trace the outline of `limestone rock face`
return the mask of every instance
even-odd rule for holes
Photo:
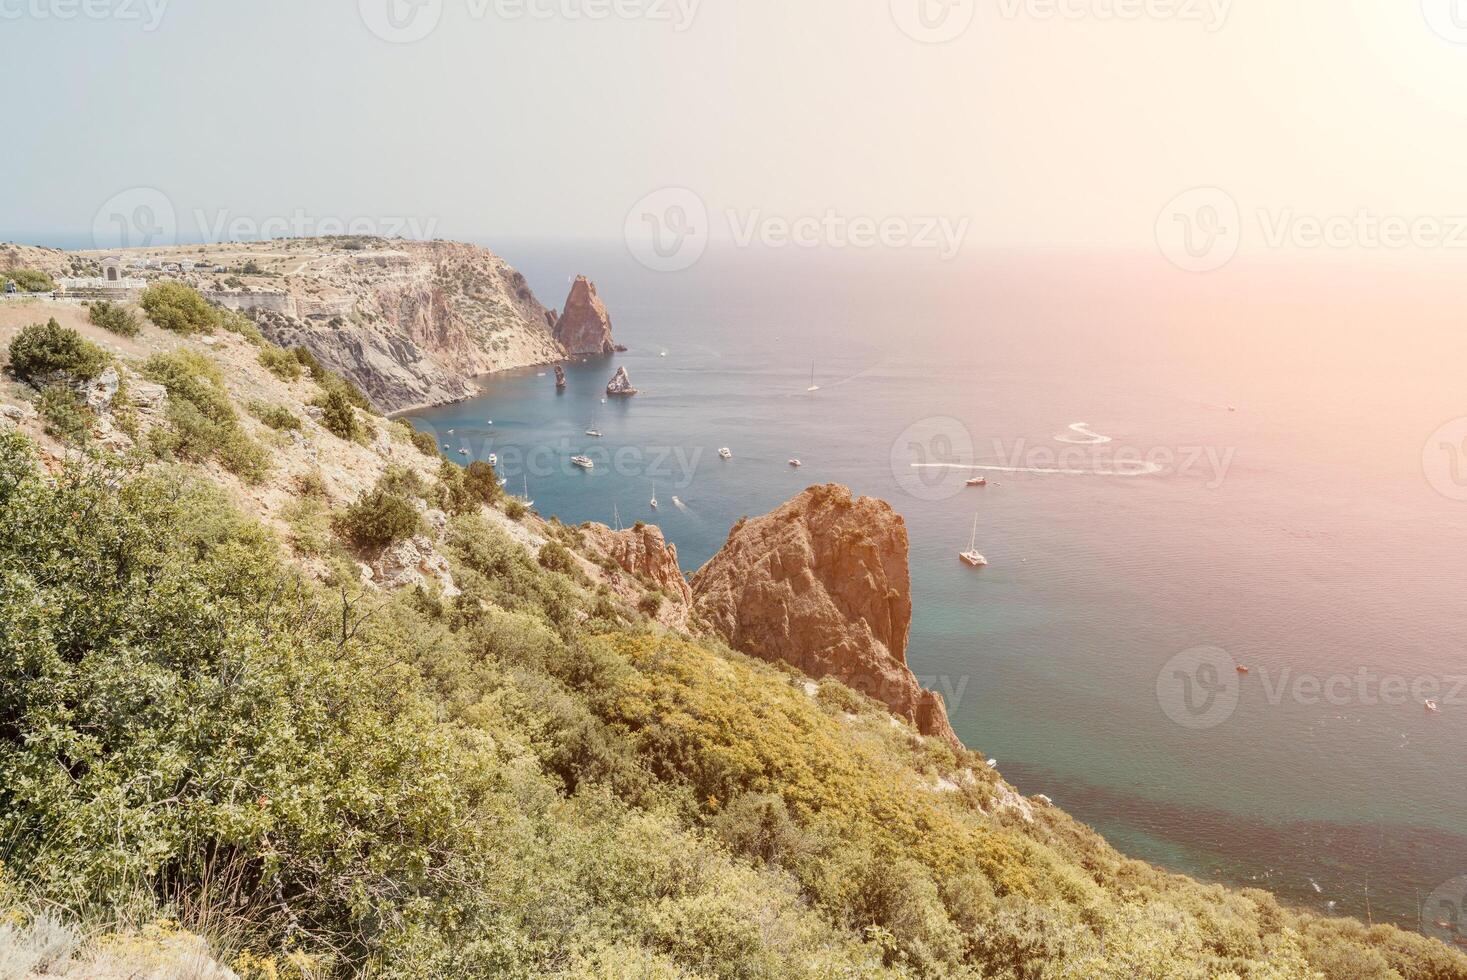
[[[612,560],[625,571],[635,577],[648,579],[674,602],[687,606],[693,602],[693,593],[679,565],[676,547],[665,540],[660,529],[651,525],[644,525],[621,531],[614,531],[602,525],[590,524],[581,528],[589,550]]]
[[[549,331],[550,313],[537,301],[523,276],[488,249],[456,243],[403,241],[380,253],[312,255],[304,262],[320,269],[311,279],[288,279],[289,301],[280,309],[251,307],[251,314],[266,337],[283,346],[305,346],[327,367],[353,380],[380,411],[391,412],[466,399],[480,393],[472,378],[502,369],[557,361],[566,354]]]
[[[914,724],[920,732],[960,745],[949,723],[940,695],[921,688],[904,661],[912,608],[905,522],[885,502],[865,497],[854,499],[846,487],[829,485],[810,488],[769,515],[739,522],[722,550],[692,577],[696,613],[738,650],[771,661],[783,660],[816,678],[831,676],[887,705],[892,712]]]
[[[435,585],[441,589],[445,598],[453,598],[461,593],[454,582],[448,562],[435,548],[430,540],[421,535],[387,547],[370,568],[373,573],[373,580],[383,587],[394,588]]]
[[[554,337],[570,355],[611,354],[614,349],[611,320],[604,304],[597,294],[595,285],[584,276],[578,276],[573,284],[565,303],[564,311],[554,321]]]

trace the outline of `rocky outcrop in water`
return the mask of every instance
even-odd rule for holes
[[[554,322],[554,337],[570,355],[611,354],[615,348],[610,317],[592,282],[584,276],[578,276],[573,284],[565,303],[564,310]]]
[[[638,390],[632,385],[625,367],[620,367],[607,386],[606,393],[611,396],[632,396],[638,394]]]
[[[563,367],[556,365],[554,369],[557,389],[563,389],[567,388],[568,384],[566,376]]]
[[[815,678],[833,677],[887,705],[892,712],[914,724],[920,731],[959,746],[939,694],[922,689],[904,661],[912,610],[907,535],[903,520],[885,502],[865,497],[855,499],[846,487],[829,485],[810,488],[768,516],[739,521],[721,551],[691,578],[696,614],[737,649],[766,660],[787,662]]]

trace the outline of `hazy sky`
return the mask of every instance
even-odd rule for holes
[[[175,210],[182,238],[219,237],[225,221],[358,219],[400,219],[441,237],[620,236],[635,201],[666,186],[690,188],[711,211],[715,235],[729,233],[727,213],[790,220],[832,212],[844,219],[938,216],[967,221],[969,245],[1150,245],[1165,204],[1190,187],[1220,187],[1254,225],[1258,209],[1326,218],[1359,212],[1406,217],[1467,215],[1467,43],[1467,0],[354,0],[0,0],[0,75],[10,96],[0,160],[0,236],[90,236],[99,208],[129,188],[156,188]]]

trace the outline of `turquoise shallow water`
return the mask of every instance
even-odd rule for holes
[[[1061,255],[987,257],[949,264],[892,257],[712,252],[690,272],[661,276],[638,269],[620,250],[585,244],[490,242],[528,276],[543,301],[557,306],[576,272],[595,278],[629,353],[569,365],[570,390],[557,395],[549,368],[488,377],[483,398],[410,416],[456,450],[498,454],[512,491],[527,486],[539,510],[571,522],[648,520],[662,526],[689,572],[711,557],[740,515],[765,513],[808,485],[832,480],[890,501],[910,527],[915,608],[909,656],[914,672],[946,697],[956,730],[1027,793],[1047,793],[1128,853],[1213,880],[1266,886],[1303,905],[1415,924],[1421,899],[1467,868],[1467,783],[1456,769],[1467,734],[1467,628],[1461,595],[1467,563],[1467,504],[1437,494],[1423,475],[1423,449],[1440,423],[1467,412],[1457,373],[1466,353],[1448,274],[1326,265],[1235,267],[1207,277],[1183,276],[1158,261]],[[987,471],[989,488],[964,490],[953,472],[910,467],[931,461],[1077,473]],[[989,568],[974,573],[956,562],[976,515]],[[643,394],[602,404],[603,386],[624,365]],[[1226,651],[1222,672],[1184,657],[1182,678],[1174,658],[1198,647]],[[1113,441],[1080,446],[1056,438],[1086,440],[1074,423]],[[598,462],[589,474],[568,465],[578,451]],[[1436,693],[1443,711],[1426,713],[1419,692]],[[1227,711],[1198,714],[1211,690]]]

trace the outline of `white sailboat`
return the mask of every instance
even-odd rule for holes
[[[973,529],[969,547],[966,551],[960,552],[959,556],[962,561],[972,567],[976,568],[986,566],[988,561],[976,548],[976,537],[978,525],[978,518],[975,514]]]
[[[529,508],[534,506],[535,501],[529,497],[527,476],[525,476],[523,485],[524,489],[523,497],[522,499],[525,507]]]
[[[810,385],[807,389],[807,392],[815,392],[820,390],[820,386],[816,384],[815,377],[815,371],[816,367],[814,361],[812,361],[812,365]]]
[[[590,437],[597,438],[602,438],[603,434],[599,430],[597,424],[596,415],[593,411],[593,418],[589,427],[585,434]]]
[[[622,531],[622,526],[619,515],[619,510],[616,504],[613,504],[614,524],[614,529],[618,532]]]
[[[655,489],[655,481],[652,485],[652,496],[650,502],[650,507],[654,510],[658,509],[659,506]]]

